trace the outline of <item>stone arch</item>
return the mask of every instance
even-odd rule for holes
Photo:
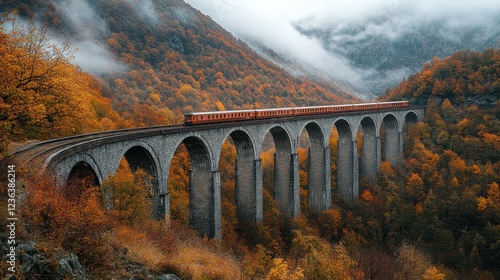
[[[318,212],[328,210],[331,205],[331,194],[330,181],[326,178],[329,177],[329,150],[325,142],[325,134],[320,125],[315,122],[310,122],[305,124],[301,131],[306,130],[308,134],[310,142],[308,153],[309,160],[308,163],[308,200],[311,210]]]
[[[419,122],[419,118],[417,114],[415,112],[411,111],[410,111],[405,114],[404,119],[403,130],[404,132],[408,131],[409,126],[415,124]]]
[[[401,137],[399,129],[399,123],[398,119],[395,115],[391,114],[386,114],[382,121],[385,125],[385,134],[383,135],[384,139],[384,145],[383,152],[384,150],[383,160],[389,161],[393,166],[398,166],[400,162],[401,152]]]
[[[123,156],[127,161],[132,172],[136,172],[139,168],[143,170],[152,177],[150,194],[149,198],[151,203],[151,213],[154,218],[161,218],[165,216],[165,203],[166,203],[164,194],[160,194],[160,166],[158,157],[152,148],[145,143],[141,142],[137,143],[133,143],[129,145],[124,149]]]
[[[263,134],[262,141],[266,135],[270,133],[273,139],[275,145],[274,164],[274,181],[273,185],[274,189],[274,197],[278,205],[286,217],[294,217],[298,215],[300,207],[299,202],[298,168],[298,156],[292,149],[292,142],[291,137],[287,130],[280,126],[272,126]],[[262,143],[260,149],[262,151]]]
[[[376,123],[374,119],[370,116],[366,116],[361,120],[360,124],[363,134],[362,142],[361,163],[361,173],[362,177],[367,179],[371,179],[375,178],[378,168],[380,160],[379,153],[380,145],[380,141],[377,135]]]
[[[71,184],[72,181],[76,179],[81,180],[86,179],[91,181],[87,182],[90,183],[94,185],[98,186],[102,185],[97,174],[94,170],[95,170],[91,165],[84,161],[79,161],[74,165],[70,171],[66,181],[67,184]]]
[[[344,200],[351,201],[357,199],[359,191],[358,175],[358,171],[357,148],[355,139],[353,135],[351,124],[347,120],[342,118],[336,121],[334,125],[337,129],[339,138],[338,141],[338,150],[337,173],[337,192]]]
[[[188,152],[190,162],[189,179],[189,224],[198,231],[200,236],[205,235],[209,237],[215,237],[220,238],[220,185],[216,181],[217,177],[213,175],[212,166],[212,159],[210,150],[206,142],[198,136],[188,136],[180,141],[177,146],[184,144]]]
[[[64,184],[67,184],[71,177],[80,173],[95,175],[97,181],[96,183],[100,186],[102,185],[103,179],[102,173],[95,161],[90,155],[86,154],[81,154],[71,158],[70,162],[66,164],[72,168],[67,171],[67,175],[64,176],[65,179]]]
[[[261,176],[261,170],[262,168],[260,159],[256,159],[255,154],[256,150],[253,140],[248,132],[240,128],[238,128],[231,131],[225,139],[231,138],[236,150],[235,169],[235,197],[236,213],[239,221],[262,222],[263,217],[262,208],[262,179],[257,177]]]

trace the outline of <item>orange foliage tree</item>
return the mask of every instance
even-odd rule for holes
[[[18,141],[29,139],[45,139],[64,136],[102,129],[112,129],[122,126],[122,121],[118,114],[112,110],[110,100],[101,96],[101,88],[94,79],[70,63],[72,52],[66,43],[54,43],[47,36],[47,28],[37,28],[33,23],[24,26],[15,20],[6,17],[0,20],[1,24],[12,24],[12,30],[7,33],[2,25],[0,25],[0,39],[2,43],[0,61],[0,118],[0,133],[9,140]]]

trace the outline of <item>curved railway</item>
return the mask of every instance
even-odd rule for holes
[[[36,163],[41,164],[38,166],[43,166],[44,156],[48,156],[53,152],[61,151],[64,149],[86,142],[96,142],[103,139],[117,137],[127,135],[134,133],[140,134],[155,131],[174,130],[185,126],[182,125],[166,125],[164,126],[160,126],[141,128],[134,128],[117,130],[101,132],[97,132],[78,135],[55,139],[40,142],[33,144],[29,144],[20,148],[7,156],[10,158],[14,157],[19,164]]]
[[[110,131],[90,133],[55,139],[40,142],[33,144],[29,144],[20,148],[5,158],[14,158],[18,164],[26,164],[30,163],[31,166],[46,167],[48,157],[65,154],[70,154],[81,149],[100,144],[104,141],[112,142],[119,141],[124,137],[131,138],[141,137],[146,134],[151,135],[155,135],[176,132],[184,130],[191,130],[193,125],[197,125],[197,129],[211,129],[226,125],[229,123],[245,121],[246,123],[274,121],[277,118],[312,118],[321,117],[326,114],[347,113],[354,113],[358,111],[389,109],[407,107],[408,101],[400,101],[398,102],[390,102],[321,106],[265,109],[243,110],[208,112],[189,113],[185,114],[185,122],[184,124],[125,129]]]

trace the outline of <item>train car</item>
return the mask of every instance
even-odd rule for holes
[[[355,110],[353,104],[344,104],[340,105],[332,105],[327,107],[329,107],[328,111],[331,113],[343,112],[347,112]]]
[[[360,104],[354,104],[353,107],[354,107],[353,109],[357,111],[368,110],[373,110],[378,109],[378,103],[364,103]]]
[[[276,108],[266,109],[244,110],[221,111],[207,112],[197,112],[185,114],[185,125],[191,125],[226,122],[236,121],[240,121],[256,119],[267,119],[284,117],[297,116],[317,115],[322,114],[370,110],[405,107],[409,106],[408,101],[395,101],[393,102],[365,103],[357,104],[348,104],[324,106],[295,107],[293,108]]]
[[[293,109],[294,113],[293,114],[294,116],[311,115],[322,114],[329,113],[329,106],[312,106],[308,107],[294,107]]]
[[[409,106],[409,102],[407,101],[394,101],[392,102],[381,102],[377,103],[379,109],[392,108],[408,107]]]
[[[198,112],[186,113],[185,116],[184,123],[187,125],[195,125],[200,124],[215,123],[237,121],[250,120],[255,119],[255,110],[233,110],[231,111],[225,111],[203,112]]]
[[[293,116],[294,111],[293,108],[274,108],[272,109],[255,109],[255,118],[258,119],[263,119],[276,118]]]

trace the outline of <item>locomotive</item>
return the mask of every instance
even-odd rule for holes
[[[360,111],[394,108],[408,107],[409,105],[408,101],[395,101],[393,102],[380,102],[372,103],[350,104],[337,105],[319,106],[300,107],[278,108],[262,109],[240,110],[217,111],[209,112],[196,112],[186,113],[184,121],[185,125],[195,125],[215,123],[240,121],[277,118],[297,116],[317,115],[326,114]]]

